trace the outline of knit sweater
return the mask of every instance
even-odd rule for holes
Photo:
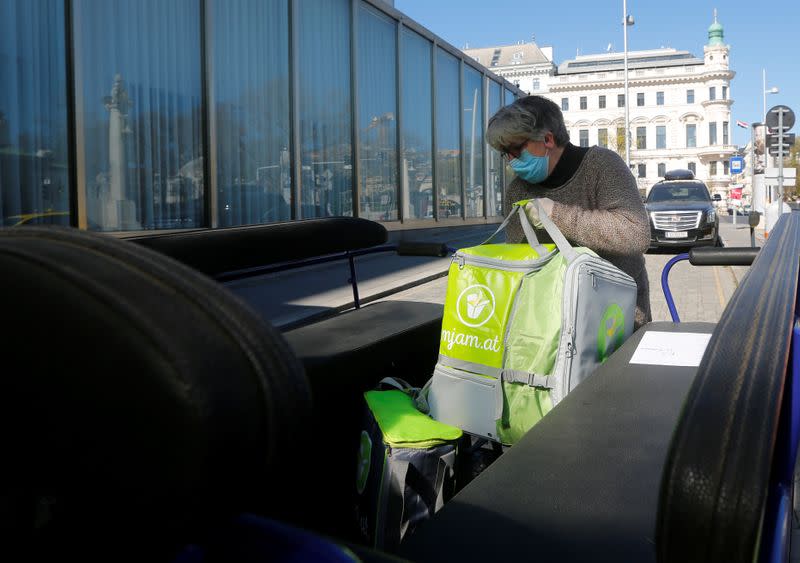
[[[545,197],[553,200],[552,220],[573,245],[587,247],[633,277],[637,284],[637,306],[635,320],[636,328],[651,320],[648,280],[643,253],[649,248],[650,231],[648,218],[633,176],[623,160],[613,151],[599,147],[593,147],[586,152],[574,174],[561,185],[548,188],[516,178],[507,186],[505,212],[509,213],[513,202],[525,199]],[[506,230],[507,242],[524,243],[524,234],[518,221],[511,221]],[[536,233],[540,240],[548,240],[546,233]]]

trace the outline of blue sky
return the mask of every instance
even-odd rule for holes
[[[629,51],[665,47],[687,50],[702,59],[708,26],[713,22],[713,9],[717,8],[719,21],[724,27],[724,40],[731,48],[731,69],[737,73],[731,84],[732,121],[761,121],[762,103],[762,67],[767,71],[767,88],[778,86],[780,93],[767,95],[767,108],[777,104],[785,104],[800,113],[800,0],[764,0],[760,2],[737,0],[628,0],[628,12],[635,17],[635,25],[629,28],[628,43]],[[529,41],[533,35],[540,46],[553,46],[556,64],[580,54],[605,52],[609,42],[617,52],[623,52],[622,0],[574,0],[570,3],[499,0],[395,0],[395,7],[456,47],[480,47],[515,43],[520,40]],[[734,143],[744,145],[749,139],[749,132],[734,126]]]

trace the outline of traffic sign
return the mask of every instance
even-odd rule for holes
[[[777,179],[780,172],[779,168],[775,167],[767,167],[764,172],[766,179],[773,178]],[[783,174],[784,178],[789,178],[794,179],[796,176],[796,169],[792,167],[783,167]]]
[[[780,149],[779,151],[779,146],[773,146],[768,148],[768,152],[770,156],[774,157],[778,157],[782,156],[785,158],[790,158],[790,149],[791,145],[783,145],[782,155]]]
[[[745,163],[743,157],[730,157],[730,170],[731,174],[738,174],[742,172],[745,167]]]
[[[776,105],[767,112],[766,122],[767,128],[777,128],[779,125],[779,114],[782,114],[782,124],[784,128],[791,129],[795,122],[795,114],[788,106],[782,105]]]
[[[795,133],[784,133],[782,136],[782,144],[790,146],[794,144],[796,136]],[[767,135],[767,146],[770,147],[777,146],[779,143],[779,135]]]

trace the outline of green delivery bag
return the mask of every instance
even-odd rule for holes
[[[379,387],[388,390],[375,390],[364,393],[367,406],[358,455],[356,486],[357,499],[356,512],[363,540],[376,547],[391,552],[396,551],[402,539],[413,531],[417,525],[433,516],[455,492],[456,453],[463,432],[458,428],[436,421],[419,411],[415,399],[418,391],[399,379],[385,378]]]
[[[596,368],[632,333],[637,289],[632,278],[587,248],[574,248],[540,208],[540,221],[555,244],[541,245],[522,208],[528,201],[515,203],[509,216],[487,242],[476,247],[461,249],[454,256],[449,270],[439,359],[425,392],[432,417],[470,433],[509,445],[514,443]],[[487,244],[517,215],[528,240],[527,244]]]

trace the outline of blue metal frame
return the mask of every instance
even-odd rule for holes
[[[662,288],[672,320],[676,323],[680,323],[680,319],[676,309],[668,283],[668,278],[671,268],[678,262],[690,259],[688,253],[684,253],[675,256],[667,262],[662,271],[661,280]]]
[[[791,528],[793,513],[793,484],[795,466],[800,438],[800,306],[795,308],[796,314],[792,337],[789,371],[784,391],[777,437],[764,519],[764,529],[772,532],[772,537],[767,536],[762,547],[760,560],[772,563],[788,562],[790,558],[791,536]]]

